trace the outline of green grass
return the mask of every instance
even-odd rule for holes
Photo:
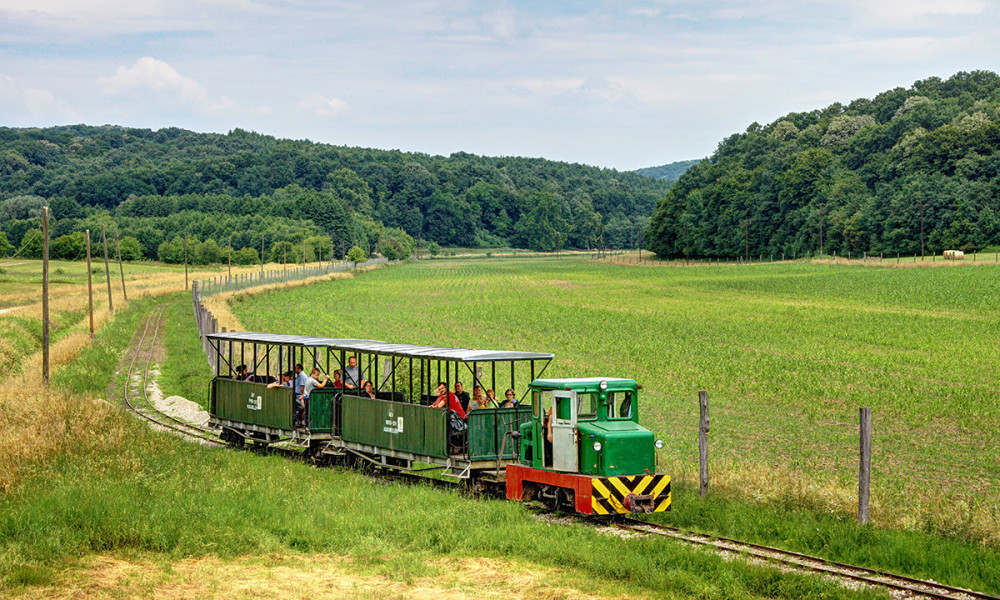
[[[627,543],[584,526],[552,526],[535,521],[518,503],[467,499],[456,493],[420,486],[380,485],[360,474],[332,469],[318,469],[282,458],[194,447],[165,435],[150,435],[140,424],[131,424],[117,453],[91,457],[87,462],[56,465],[41,480],[28,483],[15,497],[0,499],[0,568],[10,588],[49,581],[45,574],[68,557],[107,552],[126,556],[152,552],[169,559],[209,554],[225,558],[272,553],[333,553],[351,556],[365,563],[385,561],[415,570],[427,558],[447,556],[511,557],[556,567],[603,581],[607,589],[628,595],[638,592],[677,597],[738,598],[830,598],[881,597],[874,593],[853,593],[811,576],[781,574],[769,568],[731,561],[665,539],[635,539]]]
[[[603,583],[595,592],[705,598],[829,598],[886,597],[874,592],[853,592],[811,576],[784,574],[770,568],[732,561],[664,539],[621,540],[582,526],[556,526],[536,521],[517,503],[473,499],[438,489],[383,484],[349,471],[316,468],[277,457],[201,448],[155,432],[121,413],[111,448],[63,457],[37,468],[14,492],[0,498],[0,595],[50,583],[77,558],[97,552],[127,557],[154,555],[163,560],[206,555],[234,558],[247,554],[342,554],[404,579],[427,572],[426,562],[438,556],[510,557],[560,569],[566,577]],[[723,288],[735,276],[759,277],[751,271],[666,273],[547,260],[520,263],[438,262],[378,270],[358,277],[251,298],[236,308],[247,327],[286,332],[359,335],[422,343],[555,350],[559,358],[552,374],[633,374],[645,383],[643,418],[680,449],[694,431],[696,408],[692,399],[675,400],[712,381],[686,383],[662,376],[663,371],[688,369],[671,348],[730,348],[732,363],[719,371],[738,379],[753,370],[733,347],[742,344],[776,344],[782,336],[822,337],[775,328],[755,341],[739,338],[740,324],[718,316],[734,309],[714,306],[726,299],[746,322],[769,306],[819,302],[810,288],[733,293]],[[660,518],[682,526],[794,548],[852,562],[862,562],[994,593],[1000,592],[1000,557],[984,545],[917,532],[857,527],[846,514],[815,512],[794,501],[751,502],[715,494],[702,501],[683,475],[675,488],[674,512]],[[166,302],[168,357],[161,381],[165,394],[205,395],[200,380],[205,363],[187,315],[187,299],[180,296],[134,302],[99,333],[98,342],[56,375],[56,386],[81,394],[102,394],[124,349],[155,303]],[[733,405],[769,403],[787,414],[792,401],[779,401],[758,390],[796,388],[806,376],[788,373],[754,384],[740,382],[749,394],[732,397]],[[867,314],[873,303],[866,291],[850,286],[824,301]],[[723,345],[698,340],[691,328],[709,328],[712,320],[733,330]],[[713,392],[713,437],[728,431],[725,394]],[[776,276],[779,289],[823,272],[800,267]],[[969,318],[959,305],[946,308],[942,323]],[[630,315],[633,301],[648,305],[637,318]],[[650,347],[667,349],[654,360],[643,356]],[[795,466],[807,474],[817,467],[806,459]],[[680,357],[696,365],[707,359],[683,352]],[[889,314],[908,315],[921,307],[894,308]],[[670,458],[676,466],[687,465],[688,454]],[[762,304],[739,309],[746,296]],[[716,439],[713,452],[725,455],[727,448]],[[694,297],[702,299],[699,311],[688,304]],[[977,366],[987,359],[969,356]]]
[[[206,360],[198,335],[197,327],[192,315],[190,299],[185,297],[168,305],[165,314],[165,344],[170,350],[160,370],[159,386],[171,395],[179,395],[208,407],[208,388],[212,373]]]
[[[732,561],[665,539],[637,539],[627,543],[584,526],[554,526],[536,520],[517,503],[471,499],[454,492],[421,486],[383,485],[352,471],[317,468],[281,457],[203,448],[151,430],[123,412],[117,413],[114,439],[107,439],[100,450],[62,456],[39,467],[11,493],[0,497],[0,593],[20,593],[33,586],[51,585],[63,569],[72,569],[78,558],[101,552],[126,558],[153,555],[162,561],[209,555],[232,559],[245,555],[329,553],[352,557],[378,571],[404,580],[427,572],[426,562],[441,557],[503,557],[558,568],[566,578],[599,583],[598,592],[631,595],[720,598],[872,598],[885,596],[874,592],[853,592],[812,576],[782,574],[770,568]],[[135,301],[101,331],[95,344],[83,350],[74,362],[57,373],[54,385],[76,397],[102,393],[109,380],[125,377],[110,370],[156,304],[167,302],[169,320],[176,317],[174,298]],[[167,336],[168,351],[182,338]],[[190,349],[180,348],[177,357],[187,356]]]
[[[858,407],[871,406],[874,412],[873,519],[878,524],[1000,544],[1000,510],[994,501],[1000,481],[1000,446],[992,442],[1000,425],[1000,399],[994,374],[1000,355],[996,341],[1000,319],[1000,268],[992,266],[951,269],[878,269],[849,266],[794,264],[647,269],[566,260],[438,261],[378,271],[349,281],[326,283],[248,299],[233,309],[248,330],[379,339],[396,342],[556,352],[557,358],[547,376],[609,375],[634,377],[644,385],[641,420],[668,442],[658,459],[678,479],[694,480],[697,467],[697,389],[709,391],[712,417],[710,444],[714,487],[743,498],[802,506],[843,519],[851,518],[856,500]]]

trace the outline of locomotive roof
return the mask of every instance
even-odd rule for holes
[[[327,347],[343,350],[395,356],[467,362],[495,362],[541,360],[552,360],[555,354],[547,353],[457,348],[402,344],[394,344],[380,341],[356,339],[329,338],[253,332],[225,332],[208,334],[209,339],[236,342],[248,342],[316,347]]]

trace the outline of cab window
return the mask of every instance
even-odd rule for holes
[[[630,419],[633,413],[634,393],[629,390],[624,392],[607,392],[608,419]]]
[[[579,419],[589,419],[596,418],[598,407],[598,398],[596,393],[577,393],[578,409],[577,411]]]

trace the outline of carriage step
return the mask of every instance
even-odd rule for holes
[[[463,465],[453,465],[449,464],[442,473],[442,476],[458,479],[468,479],[472,465],[467,463]]]

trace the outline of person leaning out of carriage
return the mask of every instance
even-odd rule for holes
[[[449,392],[447,385],[443,382],[439,382],[437,389],[438,398],[431,406],[433,408],[445,408],[455,412],[460,417],[463,419],[467,418],[467,413],[464,409],[454,393]]]

